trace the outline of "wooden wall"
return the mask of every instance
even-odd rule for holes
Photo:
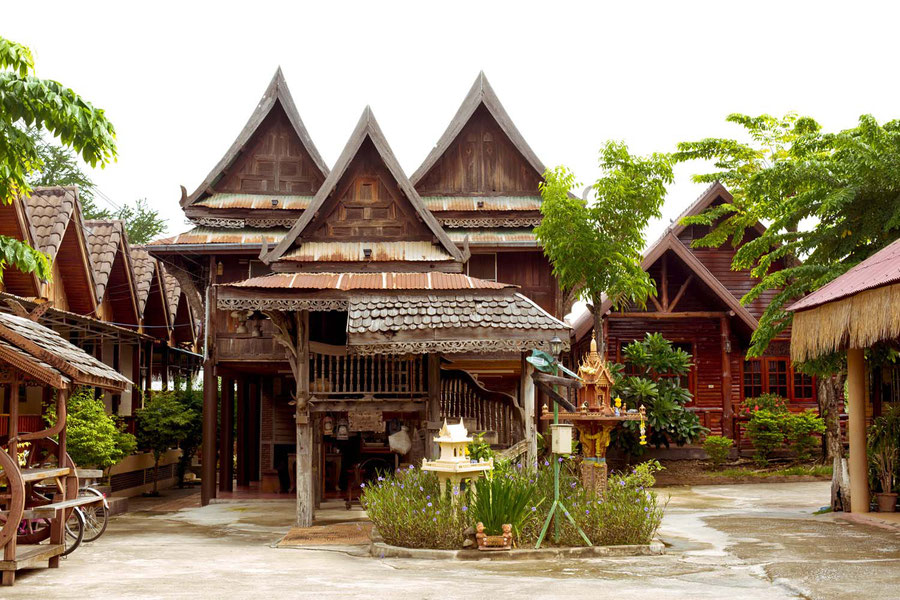
[[[519,251],[515,252],[497,252],[497,281],[513,284],[520,286],[520,292],[531,299],[545,310],[558,317],[557,300],[558,291],[555,279],[552,275],[551,267],[548,260],[541,251]]]
[[[477,109],[451,146],[416,186],[421,195],[538,195],[538,186],[542,176],[535,171],[513,145],[483,105]]]
[[[324,181],[323,177],[302,144],[280,103],[276,104],[246,145],[243,152],[214,187],[217,192],[250,193],[273,193],[303,195],[314,195]]]
[[[342,241],[415,240],[425,241],[433,239],[433,234],[419,219],[416,211],[402,192],[370,140],[367,138],[320,212],[320,216],[309,227],[310,235],[303,235],[304,239],[324,241],[338,240]]]

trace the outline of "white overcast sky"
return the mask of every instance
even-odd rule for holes
[[[119,204],[145,196],[169,220],[169,234],[188,229],[178,204],[180,183],[192,191],[226,151],[250,115],[277,66],[281,65],[302,117],[326,162],[333,165],[366,103],[371,105],[404,170],[411,175],[441,134],[482,68],[522,133],[545,165],[568,165],[584,184],[597,177],[596,153],[606,139],[623,139],[638,153],[672,150],[678,141],[739,133],[723,119],[731,112],[780,114],[792,110],[816,117],[828,130],[853,126],[862,112],[884,120],[900,117],[897,37],[898,3],[849,2],[565,2],[561,1],[329,2],[89,2],[31,2],[5,2],[0,14],[0,35],[32,47],[39,76],[59,80],[105,110],[117,129],[119,161],[91,174],[101,190]],[[703,190],[689,179],[702,165],[680,166],[661,221],[650,226],[650,241]]]

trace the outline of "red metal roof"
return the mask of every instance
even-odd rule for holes
[[[268,275],[222,285],[243,288],[278,289],[341,290],[441,290],[496,289],[512,288],[517,286],[484,280],[455,273],[432,272],[428,273],[406,273],[380,272],[376,273],[285,273]]]
[[[824,286],[790,306],[787,310],[794,311],[801,311],[856,294],[863,291],[895,283],[900,282],[900,238]]]

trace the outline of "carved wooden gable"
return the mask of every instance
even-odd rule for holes
[[[242,154],[225,172],[214,188],[216,192],[314,195],[324,181],[323,175],[302,143],[280,102],[276,103],[247,143]]]
[[[309,229],[313,233],[301,236],[308,240],[335,240],[356,241],[379,240],[432,240],[433,234],[422,221],[386,167],[371,141],[367,139],[363,144],[323,209]]]
[[[490,195],[495,194],[538,195],[541,177],[513,144],[483,103],[475,111],[454,141],[429,171],[415,186],[420,195]]]

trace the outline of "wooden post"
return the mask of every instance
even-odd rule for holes
[[[169,390],[169,351],[168,353],[169,347],[167,344],[163,344],[161,349],[162,351],[162,390]]]
[[[860,348],[849,348],[847,352],[847,368],[849,428],[849,467],[851,498],[851,513],[868,513],[870,500],[868,481],[868,467],[866,449],[867,436],[866,431],[865,386],[865,369],[864,350]]]
[[[209,285],[207,286],[205,324],[206,338],[205,342],[206,356],[204,363],[204,392],[202,434],[201,493],[201,505],[205,507],[216,495],[216,443],[218,388],[218,382],[215,373],[215,330],[216,302],[216,291],[213,285],[216,278],[216,265],[215,256],[210,256],[209,263]]]
[[[441,407],[440,355],[432,352],[428,357],[427,375],[428,381],[427,387],[428,391],[426,410],[425,456],[429,459],[435,459],[438,455],[438,449],[433,440],[440,427]]]
[[[248,388],[249,403],[248,408],[249,421],[248,440],[249,452],[247,470],[248,482],[258,482],[260,479],[260,408],[261,400],[258,379],[254,377],[250,381]]]
[[[724,316],[720,319],[721,329],[722,382],[723,415],[722,420],[723,435],[730,438],[733,438],[733,422],[732,379],[729,348],[730,344],[730,330],[728,317]]]
[[[536,464],[537,456],[537,439],[535,423],[535,389],[534,382],[532,378],[534,367],[524,359],[528,356],[523,352],[521,362],[520,388],[521,390],[520,397],[524,411],[525,431],[525,438],[527,441],[527,465],[532,466]]]
[[[10,383],[9,404],[8,429],[8,438],[11,440],[8,445],[8,451],[11,458],[18,464],[17,449],[17,444],[14,440],[18,434],[19,387],[19,376],[18,371],[12,369],[13,373]]]
[[[146,344],[146,352],[145,350],[146,358],[145,360],[146,364],[146,373],[144,381],[144,389],[148,397],[152,387],[153,356],[153,342],[149,340]]]
[[[246,391],[247,383],[245,376],[237,379],[237,395],[236,400],[237,408],[236,415],[237,437],[237,452],[236,477],[238,486],[247,486],[249,482],[247,475],[247,461],[249,450],[247,441],[248,437],[248,412],[247,408],[248,400]]]
[[[296,366],[295,370],[296,384],[297,462],[296,471],[297,515],[297,527],[311,527],[314,518],[313,471],[312,467],[313,445],[313,435],[308,404],[309,396],[309,347],[308,342],[309,312],[305,310],[295,313],[296,323]]]
[[[234,443],[234,379],[230,377],[226,378],[223,377],[222,382],[221,424],[219,458],[219,491],[233,491],[233,478],[234,474],[233,465]]]

